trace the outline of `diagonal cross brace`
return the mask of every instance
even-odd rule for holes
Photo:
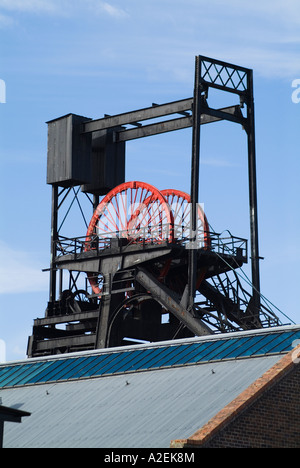
[[[195,317],[182,306],[178,300],[175,293],[159,281],[147,271],[144,269],[139,267],[137,270],[136,279],[146,290],[151,292],[152,296],[164,307],[170,312],[174,314],[178,320],[179,320],[192,332],[197,336],[208,335],[214,334],[211,329],[199,319]]]

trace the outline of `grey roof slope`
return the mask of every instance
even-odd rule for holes
[[[300,338],[300,326],[238,333],[132,347],[81,353],[44,359],[39,358],[0,366],[0,384],[6,382],[0,391],[3,404],[30,412],[31,416],[19,425],[6,423],[4,434],[4,447],[20,448],[25,447],[43,448],[76,447],[135,448],[167,448],[174,439],[187,438],[236,397],[291,349],[294,341]],[[205,359],[171,365],[161,365],[168,349],[170,358],[175,351],[178,358],[183,353],[187,356],[188,346],[197,344],[211,350]],[[82,376],[73,372],[77,367],[88,364],[82,358],[94,358],[96,363],[100,355],[106,359],[115,355],[114,366],[105,368],[107,373]],[[137,351],[140,360],[147,354],[149,367],[128,370],[128,360],[137,359]],[[47,364],[49,370],[39,382],[29,382],[33,375],[39,375],[39,366]],[[231,348],[233,339],[239,340],[240,346],[235,342],[235,355],[223,356],[220,360],[220,351]],[[113,369],[116,363],[126,363],[127,367],[118,367],[118,372],[108,374],[108,369]],[[257,352],[257,344],[261,339],[264,346]],[[151,365],[155,354],[156,366]],[[162,362],[158,357],[161,352]]]

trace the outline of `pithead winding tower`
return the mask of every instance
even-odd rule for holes
[[[204,335],[281,325],[280,320],[270,309],[261,303],[259,268],[254,107],[252,70],[198,55],[195,62],[195,76],[193,97],[112,116],[95,120],[72,114],[48,122],[48,151],[47,182],[52,188],[50,287],[49,300],[45,316],[35,320],[27,351],[29,357]],[[199,203],[200,132],[202,125],[216,122],[226,120],[244,127],[248,145],[248,160],[251,264],[252,268],[252,288],[248,292],[241,283],[238,271],[248,260],[247,240],[229,235],[224,237],[213,231]],[[148,183],[137,181],[125,181],[125,145],[126,141],[179,130],[192,127],[191,187],[190,195],[171,187],[161,191]],[[213,88],[239,98],[239,102],[229,107],[216,109],[209,106],[209,92]],[[71,217],[75,205],[86,226],[75,238],[74,231],[78,220]]]

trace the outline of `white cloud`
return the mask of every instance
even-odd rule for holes
[[[268,0],[248,2],[243,2],[242,5],[240,0],[227,0],[225,5],[224,0],[212,0],[211,4],[220,9],[224,7],[229,14],[233,13],[235,14],[239,14],[244,17],[247,23],[249,16],[256,17],[260,17],[267,22],[268,20],[275,21],[273,20],[286,21],[290,24],[293,23],[299,23],[300,19],[300,7],[299,0]]]
[[[300,20],[300,5],[298,0],[266,0],[263,2],[250,2],[245,5],[245,8],[251,13],[258,14],[263,16],[264,15],[266,19],[275,20],[282,22],[286,22],[290,27],[294,24],[299,24]]]
[[[76,0],[76,2],[69,0],[0,0],[0,9],[1,9],[13,12],[26,12],[31,13],[54,14],[72,16],[77,12],[82,10],[94,13],[94,15],[105,14],[117,19],[127,17],[128,13],[122,8],[114,5],[105,1],[97,0]]]
[[[48,290],[48,275],[42,272],[42,266],[28,253],[19,250],[7,245],[4,241],[0,241],[0,294],[15,294],[31,292],[44,291]]]
[[[0,14],[0,29],[12,26],[14,24],[14,20],[10,17],[6,15]]]
[[[109,3],[105,2],[97,2],[98,7],[98,11],[100,12],[102,11],[106,13],[110,16],[116,18],[123,18],[129,16],[122,8],[119,8],[114,6]]]
[[[10,11],[28,12],[37,13],[53,13],[58,11],[57,2],[50,0],[0,0],[0,8]]]
[[[234,167],[238,167],[238,165],[231,162],[227,160],[223,159],[212,158],[208,159],[209,158],[205,158],[201,160],[201,164],[203,164],[207,166],[212,166],[218,168],[223,168],[227,167],[230,168]]]
[[[291,79],[300,75],[300,64],[298,50],[300,42],[300,0],[265,0],[261,2],[243,2],[236,0],[203,2],[205,0],[170,0],[143,2],[132,0],[126,3],[119,0],[25,0],[0,0],[0,10],[12,16],[14,12],[40,13],[45,16],[55,14],[68,20],[67,29],[72,25],[73,31],[77,31],[77,21],[83,33],[86,19],[88,30],[71,41],[69,36],[54,57],[50,52],[55,49],[55,41],[51,41],[48,54],[41,58],[42,63],[41,70],[47,73],[82,75],[86,76],[122,73],[133,73],[134,67],[138,67],[141,72],[145,71],[148,80],[152,82],[171,81],[177,83],[190,83],[194,56],[198,54],[206,55],[254,69],[257,75],[273,78]],[[0,17],[0,29],[9,19],[6,15],[2,22]],[[94,44],[102,43],[96,54]],[[28,61],[37,60],[34,55]],[[34,69],[35,64],[30,64],[30,69]]]

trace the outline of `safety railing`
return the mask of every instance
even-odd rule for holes
[[[228,255],[238,257],[248,258],[248,253],[247,240],[243,238],[232,236],[229,232],[227,236],[213,232],[207,232],[200,229],[194,233],[187,228],[183,229],[182,226],[172,226],[168,224],[158,227],[144,227],[138,230],[132,230],[120,231],[104,234],[71,238],[60,236],[56,243],[56,257],[61,257],[67,255],[71,255],[77,257],[85,252],[92,252],[97,255],[109,250],[116,249],[121,252],[124,252],[132,246],[138,246],[142,249],[146,249],[151,245],[160,245],[173,244],[183,246],[186,250],[195,249],[201,249],[215,252],[222,255]]]
[[[84,252],[88,252],[101,253],[108,249],[118,249],[123,251],[127,249],[132,245],[138,245],[142,248],[146,248],[150,245],[160,245],[168,243],[173,243],[173,225],[169,224],[165,224],[158,226],[149,226],[136,229],[97,234],[89,236],[70,238],[60,236],[56,242],[55,240],[56,250],[56,257],[59,257],[67,255],[72,255],[76,257]]]

